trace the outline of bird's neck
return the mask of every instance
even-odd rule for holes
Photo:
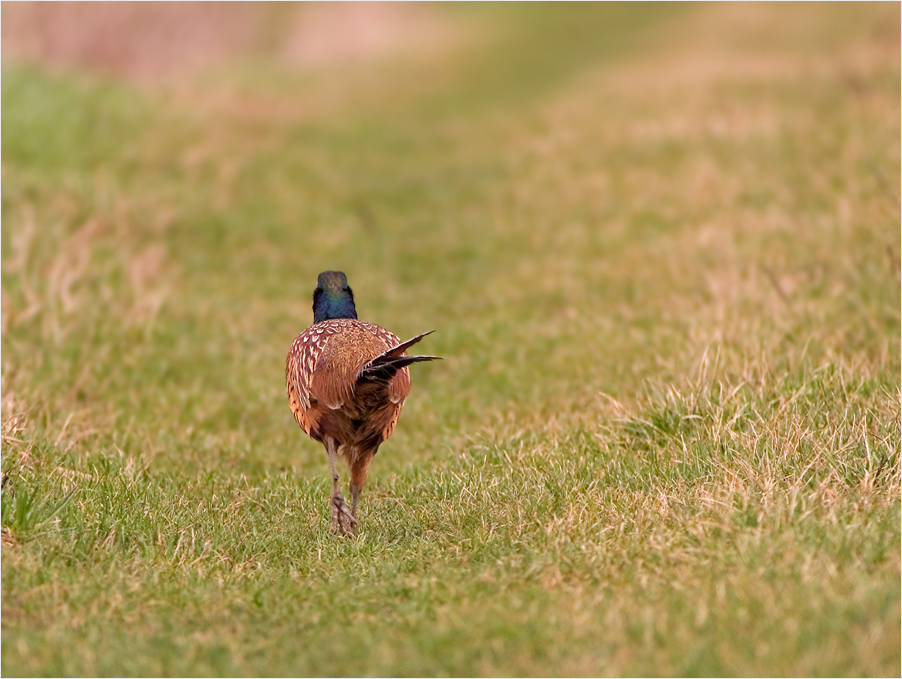
[[[326,320],[344,318],[357,319],[357,315],[355,305],[353,300],[348,294],[338,295],[330,295],[326,292],[317,297],[313,305],[314,315],[314,323],[318,323]]]

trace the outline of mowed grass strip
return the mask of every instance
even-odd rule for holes
[[[515,675],[690,674],[898,675],[900,670],[899,253],[899,66],[897,5],[861,8],[736,6],[558,16],[455,9],[450,26],[480,23],[480,42],[429,57],[442,76],[426,87],[410,77],[345,100],[332,97],[340,69],[304,78],[276,69],[239,95],[263,104],[222,105],[214,84],[168,99],[120,84],[7,67],[3,81],[3,666],[6,673],[30,675]],[[436,327],[429,349],[448,360],[418,369],[397,433],[375,459],[355,539],[339,540],[328,532],[326,455],[291,422],[282,384],[284,355],[294,335],[309,323],[312,282],[325,267],[347,270],[362,316],[406,336]],[[540,78],[516,67],[534,62],[537,39],[561,52]],[[574,24],[618,37],[565,49]],[[320,93],[329,100],[324,109],[266,107]],[[387,60],[366,71],[394,78],[410,67]]]

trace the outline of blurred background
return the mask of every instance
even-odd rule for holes
[[[60,675],[687,675],[899,675],[900,3],[2,3],[2,8],[2,265],[3,659],[11,674]],[[347,272],[360,316],[405,337],[435,329],[420,347],[447,360],[413,367],[411,397],[368,478],[360,540],[338,542],[326,533],[326,456],[294,423],[285,395],[284,360],[293,338],[310,324],[316,274],[329,268]]]
[[[612,396],[629,400],[643,394],[650,377],[665,382],[691,376],[716,346],[719,370],[764,369],[805,355],[891,363],[898,360],[899,7],[892,4],[845,5],[673,4],[189,3],[9,3],[3,5],[3,301],[4,397],[40,404],[38,421],[51,429],[82,420],[90,436],[128,437],[137,454],[182,447],[203,467],[221,454],[255,467],[297,461],[298,441],[281,394],[283,353],[310,320],[310,294],[319,270],[344,269],[357,292],[360,314],[405,336],[438,327],[430,348],[451,360],[418,371],[425,386],[412,402],[398,443],[428,457],[470,433],[598,417]]]
[[[407,6],[387,2],[359,3],[262,3],[196,2],[148,4],[112,3],[104,8],[85,3],[25,3],[12,4],[3,14],[3,59],[23,60],[61,69],[77,69],[146,82],[172,81],[225,62],[235,63],[247,59],[271,59],[287,66],[308,67],[331,63],[344,63],[426,49],[442,36],[447,10],[424,4]]]
[[[202,468],[222,454],[254,467],[295,463],[299,444],[281,393],[284,351],[310,320],[310,295],[319,270],[344,269],[357,293],[361,315],[406,336],[437,327],[429,348],[451,359],[418,371],[423,386],[406,416],[417,424],[399,429],[399,445],[429,457],[471,433],[598,417],[610,395],[627,400],[645,392],[647,379],[682,380],[717,346],[720,371],[774,365],[804,354],[897,362],[898,296],[898,5],[845,5],[673,4],[189,3],[5,3],[3,7],[3,313],[4,397],[40,404],[40,423],[128,437],[137,454],[185,448]]]

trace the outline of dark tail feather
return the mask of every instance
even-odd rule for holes
[[[434,331],[429,331],[404,342],[372,359],[362,370],[358,380],[382,380],[387,381],[392,378],[397,371],[413,363],[436,360],[444,360],[440,357],[434,356],[401,356],[407,349]]]
[[[411,364],[419,362],[438,360],[443,360],[443,357],[431,356],[404,356],[395,359],[377,363],[371,363],[362,371],[358,380],[383,381],[387,381],[391,379],[397,371]]]
[[[417,343],[426,336],[435,332],[433,330],[421,334],[401,343],[385,352],[371,361],[372,364],[386,358],[394,358],[399,356],[405,352],[408,348]]]

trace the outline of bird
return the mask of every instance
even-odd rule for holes
[[[407,350],[434,331],[423,333],[403,342],[392,332],[376,324],[358,320],[353,292],[344,273],[339,271],[325,271],[319,274],[313,296],[313,324],[297,336],[291,345],[286,361],[286,382],[290,408],[297,423],[311,438],[323,444],[328,454],[333,483],[330,507],[333,532],[353,536],[357,525],[356,514],[360,493],[366,481],[370,464],[380,445],[392,435],[410,389],[409,364],[442,359],[437,356],[407,355]],[[340,489],[337,461],[340,454],[349,467],[351,504],[349,509]]]

